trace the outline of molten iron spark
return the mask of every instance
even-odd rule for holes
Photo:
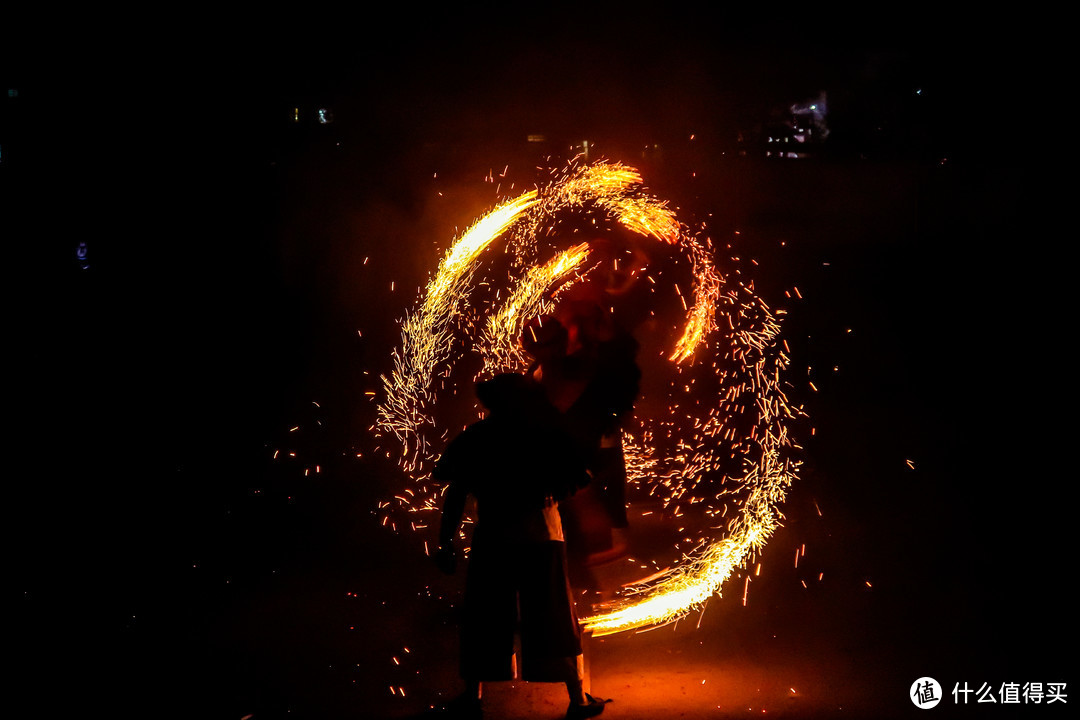
[[[558,216],[599,212],[606,220],[679,252],[689,262],[693,285],[688,298],[675,286],[685,309],[681,332],[666,355],[675,373],[666,416],[642,418],[638,428],[624,431],[628,476],[633,484],[663,504],[666,514],[707,518],[716,536],[703,537],[676,567],[640,581],[597,615],[583,619],[584,628],[600,635],[665,624],[685,616],[719,591],[727,579],[761,550],[782,519],[779,509],[798,470],[787,428],[800,411],[789,404],[780,386],[788,361],[779,340],[780,320],[749,287],[723,277],[717,269],[710,242],[689,231],[665,204],[643,192],[638,171],[620,164],[570,165],[547,186],[499,205],[453,242],[415,310],[402,320],[402,345],[394,354],[394,370],[383,378],[385,395],[379,407],[378,431],[394,436],[402,448],[398,460],[413,484],[394,498],[407,512],[437,512],[441,488],[432,483],[429,470],[439,452],[427,438],[435,428],[436,380],[448,378],[463,346],[470,346],[484,360],[481,375],[523,370],[527,362],[516,342],[527,321],[552,310],[557,293],[587,273],[588,243],[558,251],[547,262],[539,259]],[[511,262],[508,291],[481,298],[475,276],[484,264],[485,251],[502,237]],[[692,391],[709,387],[705,404]],[[473,322],[477,311],[486,312],[486,321]],[[726,520],[729,501],[739,510]]]

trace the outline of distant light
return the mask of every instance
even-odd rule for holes
[[[329,110],[325,108],[320,108],[317,112],[318,116],[318,120],[320,124],[328,124],[333,122],[333,113]]]
[[[8,96],[9,98],[13,98],[18,97],[18,89],[16,88],[9,88],[8,91]]]
[[[916,95],[921,95],[922,91],[921,88],[917,88],[915,92]]]
[[[528,134],[527,137],[527,142],[535,143],[546,142],[546,137],[542,134]]]

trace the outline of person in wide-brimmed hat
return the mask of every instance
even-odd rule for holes
[[[485,418],[469,426],[451,442],[435,466],[433,477],[446,486],[436,561],[443,571],[452,573],[456,566],[454,546],[469,495],[475,496],[477,518],[469,557],[461,632],[461,672],[467,690],[457,704],[476,714],[480,714],[482,682],[514,679],[514,635],[517,628],[521,639],[521,679],[565,683],[569,694],[568,718],[588,717],[601,713],[604,702],[585,693],[581,636],[568,577],[565,542],[557,503],[589,481],[583,458],[562,427],[558,411],[547,401],[542,389],[519,374],[507,373],[477,384],[476,395],[488,412]]]

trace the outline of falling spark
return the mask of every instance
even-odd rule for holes
[[[626,430],[624,444],[630,484],[662,502],[670,516],[725,517],[716,537],[683,538],[695,548],[679,562],[632,585],[596,615],[582,619],[583,626],[597,636],[673,623],[705,604],[734,572],[756,556],[783,519],[779,511],[799,466],[791,457],[790,422],[802,412],[788,404],[780,380],[789,362],[779,335],[781,312],[773,312],[753,293],[753,284],[728,283],[718,268],[712,243],[681,224],[668,206],[643,192],[639,172],[619,163],[571,164],[549,184],[496,206],[451,245],[414,310],[402,319],[402,345],[393,353],[394,370],[383,378],[383,397],[379,405],[378,434],[395,436],[400,446],[397,462],[413,482],[413,491],[394,495],[399,507],[409,512],[437,512],[443,490],[431,480],[430,469],[449,433],[436,437],[435,400],[467,344],[484,360],[481,375],[523,370],[526,360],[516,342],[527,321],[550,311],[560,290],[587,273],[588,243],[559,251],[548,261],[540,260],[558,214],[601,212],[608,221],[675,251],[688,264],[692,280],[689,292],[677,291],[686,311],[671,348],[661,352],[676,374],[686,372],[688,379],[677,386],[687,403],[670,401],[667,416],[639,419],[640,428]],[[486,251],[502,238],[511,264],[508,289],[482,293],[503,282],[480,278]],[[707,403],[695,398],[698,379],[708,378]],[[644,274],[654,287],[660,272]],[[740,510],[727,519],[729,502]]]

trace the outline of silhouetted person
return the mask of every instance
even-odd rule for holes
[[[477,519],[468,566],[461,633],[461,673],[467,689],[457,708],[478,716],[483,682],[514,679],[514,630],[521,638],[521,678],[528,681],[565,682],[570,700],[567,717],[591,717],[603,711],[604,702],[585,693],[581,635],[567,573],[566,552],[558,502],[589,481],[582,458],[561,426],[559,415],[536,386],[517,374],[504,374],[477,385],[477,396],[489,414],[469,427],[451,442],[435,467],[434,478],[447,486],[435,560],[446,573],[455,571],[454,543],[469,494],[476,498]]]
[[[528,373],[529,377],[543,388],[547,397],[560,412],[564,423],[584,457],[592,478],[591,483],[560,506],[566,533],[572,582],[577,587],[598,592],[599,588],[590,566],[619,555],[623,549],[615,545],[613,528],[626,528],[626,474],[622,443],[622,424],[631,412],[639,390],[640,372],[636,362],[637,343],[628,333],[620,332],[608,322],[610,318],[597,303],[586,301],[573,304],[564,311],[564,323],[551,317],[538,319],[527,326],[521,340],[523,348],[536,359]]]

